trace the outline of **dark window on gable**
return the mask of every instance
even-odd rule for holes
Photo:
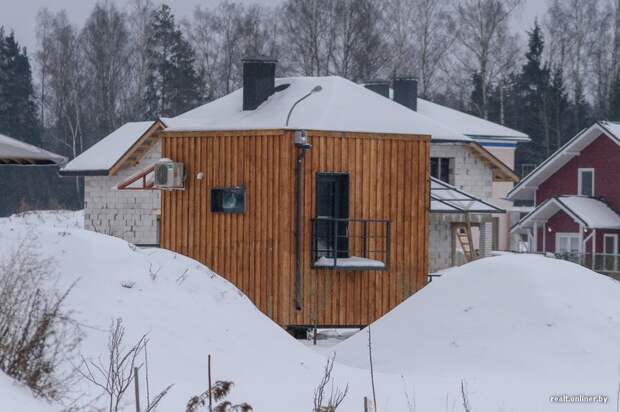
[[[244,213],[245,209],[245,188],[241,187],[231,187],[227,188],[213,188],[211,191],[211,212],[230,213]]]
[[[430,172],[431,176],[449,184],[451,184],[451,158],[444,158],[432,157],[431,160],[431,168]]]
[[[590,196],[590,197],[594,196],[594,169],[579,169],[579,175],[578,179],[579,193],[577,194],[584,196]]]

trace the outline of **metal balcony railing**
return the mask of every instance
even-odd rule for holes
[[[323,269],[369,271],[382,271],[388,270],[390,262],[391,221],[387,220],[359,219],[346,219],[326,217],[317,217],[312,220],[312,235],[311,264],[312,268]]]
[[[593,270],[594,271],[608,275],[616,279],[620,280],[620,254],[607,254],[599,253],[595,254],[589,253],[568,252],[564,253],[555,253],[556,258],[573,262]]]

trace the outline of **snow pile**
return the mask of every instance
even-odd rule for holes
[[[612,399],[606,404],[571,405],[570,411],[615,411],[620,355],[620,284],[569,263],[540,257],[517,255],[489,258],[447,272],[372,326],[378,410],[406,412],[413,401],[417,411],[461,410],[460,383],[466,379],[468,396],[475,410],[565,410],[550,407],[550,394],[605,394]],[[168,385],[175,384],[158,409],[163,412],[183,410],[188,399],[207,388],[207,354],[213,355],[213,380],[234,380],[231,401],[250,403],[256,411],[285,412],[311,410],[314,389],[321,378],[326,358],[296,341],[256,309],[254,305],[231,284],[197,262],[165,250],[136,248],[122,240],[54,223],[60,217],[48,213],[48,223],[38,223],[31,215],[0,219],[0,257],[28,238],[40,255],[53,258],[59,278],[53,287],[62,290],[78,280],[67,301],[85,336],[80,349],[83,356],[94,359],[105,355],[109,324],[121,316],[127,329],[127,347],[147,333],[151,396]],[[342,387],[348,383],[351,391],[337,412],[356,412],[362,409],[363,396],[371,396],[366,331],[361,332],[336,347],[335,381]],[[0,410],[14,412],[50,412],[48,404],[30,398],[27,390],[0,375]],[[84,381],[72,388],[83,404],[100,393]],[[125,399],[125,410],[133,410],[133,391]],[[146,384],[142,368],[140,385],[144,402]],[[319,352],[330,352],[324,345]],[[50,410],[61,410],[56,404]],[[9,409],[16,404],[22,409]]]
[[[0,410],[3,412],[51,412],[58,409],[52,407],[43,400],[35,399],[29,389],[21,385],[0,371]]]
[[[0,256],[4,256],[23,240],[33,243],[33,249],[42,256],[53,258],[60,279],[52,286],[61,291],[77,281],[66,302],[85,335],[80,349],[83,357],[95,359],[105,356],[109,328],[113,319],[121,317],[127,329],[125,346],[133,345],[143,334],[148,334],[148,350],[151,396],[171,384],[175,385],[160,405],[160,412],[183,410],[190,397],[207,389],[207,355],[212,353],[213,379],[234,381],[231,401],[250,403],[257,411],[311,410],[314,389],[321,378],[326,359],[298,342],[264,315],[234,286],[194,260],[160,249],[139,249],[119,239],[79,229],[54,227],[57,216],[49,213],[50,223],[30,224],[33,215],[0,219]],[[343,387],[348,382],[353,389],[341,409],[346,412],[358,410],[364,396],[369,394],[368,373],[337,365],[334,372],[337,380]],[[85,403],[101,393],[85,381],[73,387],[75,396]],[[23,390],[8,381],[0,383],[0,394]],[[133,387],[125,402],[126,410],[133,410]],[[400,392],[393,405],[402,405],[403,400]],[[141,387],[145,398],[144,370],[142,370]],[[41,412],[47,409],[24,409],[24,412]],[[0,395],[0,411],[4,412],[2,399]],[[388,378],[386,384],[395,383]],[[73,364],[80,365],[75,358]]]
[[[16,214],[1,220],[5,223],[20,224],[31,226],[48,226],[60,229],[80,229],[84,227],[84,211],[82,210],[77,211],[57,210],[48,210],[46,211],[30,211]]]
[[[605,393],[610,399],[608,406],[615,411],[620,355],[620,282],[570,263],[534,255],[505,255],[481,260],[448,272],[372,325],[375,367],[377,371],[423,377],[460,378],[475,384],[474,397],[492,397],[508,405],[521,404],[527,407],[549,407],[545,397],[555,394]],[[335,347],[339,361],[352,366],[367,367],[367,333],[360,333]],[[581,405],[570,410],[586,410],[589,406],[599,411],[600,405]]]

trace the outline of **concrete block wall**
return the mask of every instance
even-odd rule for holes
[[[118,237],[136,244],[154,245],[159,244],[158,219],[160,212],[160,190],[116,190],[118,184],[139,173],[150,166],[161,157],[161,147],[159,143],[152,148],[136,166],[121,169],[115,176],[85,176],[85,210],[84,217],[86,229]]]
[[[493,175],[490,166],[484,161],[468,147],[463,144],[455,143],[431,143],[431,157],[435,157],[450,158],[454,159],[453,176],[453,180],[452,184],[458,188],[467,192],[484,200],[491,200],[493,193]]]
[[[472,195],[492,203],[493,189],[493,175],[490,166],[485,162],[466,145],[457,143],[431,143],[431,157],[453,158],[453,180],[451,184]],[[438,214],[432,213],[430,221],[429,246],[429,271],[433,272],[463,263],[463,257],[456,255],[457,261],[453,263],[452,256],[452,237],[451,228],[453,223],[466,221],[463,214]],[[491,251],[493,226],[491,222],[486,222],[486,219],[490,219],[491,215],[471,215],[471,223],[479,223],[479,233],[474,233],[473,243],[479,247],[481,257],[489,256]]]

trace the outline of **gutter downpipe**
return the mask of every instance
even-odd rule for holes
[[[305,157],[306,151],[310,149],[311,145],[302,145],[296,144],[296,147],[299,149],[295,168],[295,253],[295,306],[296,310],[302,310],[302,304],[301,287],[302,279],[302,201],[303,181],[302,177],[303,171],[303,162]]]
[[[298,140],[296,134],[295,139],[295,147],[299,149],[295,167],[295,307],[298,311],[302,309],[302,295],[301,291],[302,277],[302,205],[302,185],[303,161],[307,150],[312,147],[307,141],[307,136],[304,132],[303,136]],[[313,94],[321,91],[322,87],[318,84],[306,94],[293,103],[287,115],[285,126],[288,127],[291,115],[296,106],[301,102]]]

